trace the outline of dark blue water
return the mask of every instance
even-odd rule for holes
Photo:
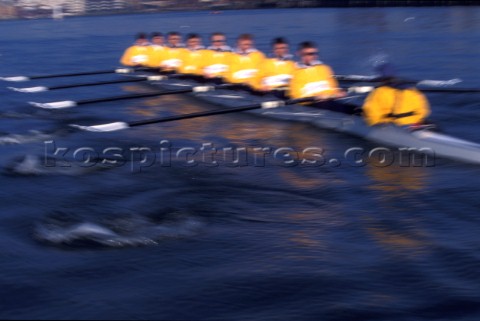
[[[9,91],[6,86],[56,85],[119,78],[113,74],[1,84],[0,151],[1,186],[0,191],[0,318],[235,320],[471,320],[480,319],[480,190],[478,182],[480,167],[437,158],[433,166],[379,166],[373,163],[363,166],[287,166],[268,155],[255,157],[254,149],[287,147],[300,152],[309,147],[322,148],[326,158],[341,157],[351,146],[370,150],[378,145],[300,123],[275,121],[241,113],[139,127],[125,131],[102,134],[69,131],[69,123],[94,124],[120,120],[127,121],[205,110],[213,107],[184,96],[175,96],[105,103],[54,112],[29,107],[26,102],[89,98],[152,90],[137,83],[74,89],[26,95]],[[256,34],[259,49],[267,50],[270,38],[282,35],[294,42],[316,40],[323,59],[339,74],[372,74],[371,63],[383,58],[395,63],[402,74],[413,79],[462,79],[465,87],[480,87],[480,8],[473,7],[407,9],[326,9],[225,12],[214,16],[206,12],[78,18],[74,19],[0,22],[0,76],[35,75],[115,68],[124,49],[131,44],[133,35],[139,31],[226,32],[231,39],[244,31]],[[480,143],[480,107],[478,94],[431,94],[432,118],[446,133]],[[214,167],[207,159],[195,158],[192,165],[185,158],[161,159],[161,148],[200,150],[203,144],[223,150],[244,148],[251,154],[242,167],[226,162]],[[85,165],[82,155],[99,156]],[[66,156],[54,155],[56,148],[63,148]],[[110,147],[123,154],[116,159]],[[111,159],[125,161],[112,166]]]

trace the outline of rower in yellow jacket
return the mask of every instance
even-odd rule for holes
[[[187,46],[181,52],[179,57],[182,62],[178,69],[177,69],[179,73],[184,74],[196,75],[200,76],[203,75],[207,51],[202,45],[201,38],[198,34],[193,33],[188,35],[186,41]]]
[[[342,97],[346,96],[344,92],[338,88],[338,84],[333,75],[332,69],[318,60],[318,50],[315,44],[312,42],[307,41],[300,44],[298,52],[300,60],[294,73],[290,84],[289,95],[292,99],[311,97],[316,97],[321,100],[325,99]]]
[[[318,51],[317,47],[313,42],[305,41],[300,44],[298,52],[300,56],[300,60],[294,73],[290,85],[289,96],[295,99],[309,97],[317,97],[320,99],[336,98],[345,96],[344,92],[338,88],[338,83],[333,76],[333,72],[331,68],[318,60]]]
[[[161,63],[163,60],[165,55],[166,49],[166,47],[164,43],[164,39],[163,34],[162,34],[158,32],[154,32],[151,36],[151,45],[149,46],[148,57],[148,66],[154,68],[159,68]]]
[[[230,69],[226,75],[226,81],[230,83],[247,85],[253,88],[255,88],[258,83],[259,72],[262,64],[266,58],[263,53],[254,48],[253,37],[248,34],[242,34],[237,40],[237,48],[234,53],[232,53],[229,64]]]
[[[181,56],[183,51],[184,45],[181,41],[182,41],[181,35],[177,32],[169,32],[167,36],[167,47],[164,53],[162,61],[160,62],[160,66],[163,70],[168,71],[177,71],[182,64]]]
[[[126,49],[120,60],[121,64],[127,66],[148,66],[149,48],[150,44],[145,33],[141,33],[136,36],[135,44]]]
[[[401,126],[409,126],[422,124],[430,113],[430,107],[427,99],[413,84],[397,79],[392,66],[388,64],[383,64],[378,69],[383,80],[382,85],[369,94],[363,106],[363,111],[365,119],[369,125],[375,125],[387,123],[391,123]]]
[[[223,78],[228,73],[229,69],[229,64],[231,57],[232,52],[232,48],[226,45],[226,36],[222,33],[216,32],[211,35],[210,40],[211,44],[207,49],[205,56],[205,63],[204,67],[203,72],[204,77],[209,78]]]
[[[287,41],[283,38],[275,38],[272,42],[273,57],[267,59],[262,63],[256,87],[256,89],[263,91],[269,91],[282,88],[285,89],[289,86],[291,79],[295,71],[295,64],[293,60],[293,56],[289,53],[289,46]]]
[[[308,41],[300,43],[298,53],[300,57],[300,62],[296,65],[296,69],[290,82],[290,87],[288,91],[288,96],[293,99],[304,98],[311,98],[315,100],[311,103],[308,103],[308,105],[319,108],[349,114],[354,114],[358,113],[358,106],[346,103],[340,103],[337,98],[345,97],[346,93],[338,87],[338,83],[334,77],[332,69],[318,60],[318,49],[314,43]]]

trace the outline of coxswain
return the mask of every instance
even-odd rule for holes
[[[202,44],[201,36],[195,33],[187,34],[186,41],[186,47],[182,49],[181,53],[179,57],[182,62],[177,71],[182,74],[187,74],[191,75],[202,76],[207,52],[205,48]]]
[[[180,57],[182,53],[184,46],[182,42],[182,38],[180,33],[176,32],[169,32],[167,35],[167,41],[166,50],[164,55],[163,60],[160,64],[161,68],[166,71],[177,71],[180,66],[181,66],[182,62]]]
[[[233,51],[231,47],[227,45],[226,40],[226,35],[220,32],[215,32],[210,36],[210,40],[211,44],[207,49],[207,53],[205,55],[205,66],[203,70],[203,74],[205,78],[223,78],[227,73],[229,69],[229,62],[232,51]]]
[[[135,43],[133,45],[126,49],[120,61],[122,65],[129,66],[139,67],[148,65],[148,57],[150,42],[149,42],[145,33],[139,33],[136,37]]]
[[[241,34],[237,40],[237,47],[230,57],[229,70],[225,77],[227,82],[241,85],[245,85],[251,88],[257,87],[260,68],[265,59],[265,55],[254,47],[254,43],[253,36],[249,34]]]
[[[272,56],[264,61],[261,66],[258,79],[259,80],[258,89],[262,91],[266,92],[278,89],[286,89],[289,85],[291,79],[295,71],[295,64],[293,60],[293,56],[289,52],[289,43],[283,38],[275,38],[272,42]]]
[[[372,91],[367,97],[363,106],[363,112],[365,119],[370,126],[388,123],[394,124],[399,126],[420,127],[425,123],[426,118],[430,113],[430,109],[428,101],[424,94],[415,88],[415,83],[403,81],[397,77],[393,66],[387,63],[376,68],[380,75],[381,85]]]

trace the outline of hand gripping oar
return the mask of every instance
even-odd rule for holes
[[[33,106],[46,109],[58,109],[71,108],[76,106],[96,103],[131,99],[153,97],[168,95],[179,94],[194,92],[204,92],[211,91],[216,89],[225,88],[236,86],[235,84],[220,84],[222,85],[210,86],[199,86],[176,90],[159,92],[144,93],[123,95],[119,96],[107,97],[96,99],[90,99],[75,101],[61,101],[46,103],[28,102]]]
[[[158,81],[166,79],[176,75],[177,74],[172,74],[174,75],[164,76],[158,75],[133,77],[128,79],[119,79],[115,80],[94,82],[77,84],[72,84],[55,86],[49,87],[43,86],[27,87],[23,88],[9,87],[8,88],[14,91],[26,93],[35,93],[55,90],[72,88],[105,85],[111,84],[128,83],[148,81]]]
[[[22,76],[4,77],[0,77],[0,80],[15,82],[19,82],[24,81],[39,79],[57,78],[64,77],[70,77],[90,75],[106,74],[113,73],[118,73],[122,74],[129,73],[142,70],[152,70],[149,68],[116,68],[118,69],[108,70],[95,71],[85,72],[72,73],[58,74],[47,75],[33,76]]]
[[[270,101],[248,105],[241,107],[230,109],[226,109],[192,113],[184,115],[179,115],[167,117],[147,119],[146,120],[129,122],[117,122],[92,126],[84,126],[73,124],[69,126],[86,131],[95,132],[108,132],[117,131],[133,127],[179,120],[196,118],[216,115],[232,113],[258,109],[264,109],[275,108],[299,103],[315,101],[315,98],[309,97],[307,98],[294,99],[286,100]]]
[[[451,86],[463,81],[461,79],[455,78],[456,79],[444,80],[419,80],[421,81],[404,79],[401,80],[406,83],[410,83],[422,86],[438,87]],[[334,78],[339,81],[346,82],[368,82],[372,83],[381,82],[384,78],[377,76],[351,75],[334,75]]]

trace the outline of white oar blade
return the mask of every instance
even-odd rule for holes
[[[29,102],[30,105],[37,107],[47,109],[60,109],[71,108],[77,106],[76,102],[74,101],[59,101],[57,102],[45,103]]]
[[[35,93],[48,91],[50,89],[47,87],[42,86],[39,86],[35,87],[20,88],[12,87],[8,87],[8,89],[18,92],[27,93]]]
[[[16,76],[12,77],[1,77],[0,79],[6,81],[15,82],[19,82],[26,81],[30,80],[30,78],[23,76]]]
[[[129,128],[128,124],[124,122],[116,122],[114,123],[104,124],[100,125],[90,126],[85,126],[73,124],[69,126],[82,130],[93,132],[110,132],[122,130]]]
[[[462,82],[462,80],[458,78],[454,78],[456,79],[445,80],[447,81],[435,80],[423,80],[417,83],[417,85],[431,86],[434,87],[441,87],[454,85],[458,83]]]

